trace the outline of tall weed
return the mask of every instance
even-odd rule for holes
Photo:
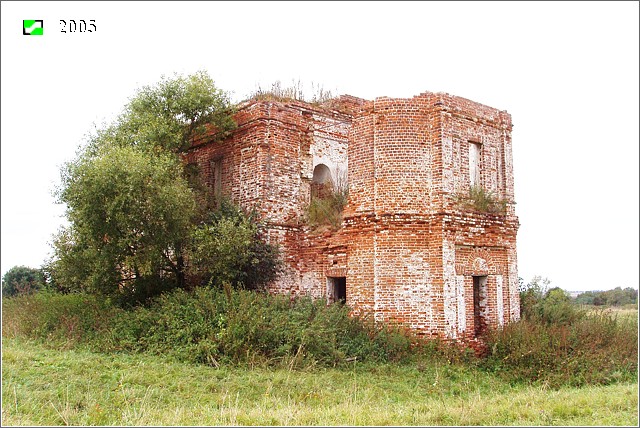
[[[7,299],[3,300],[3,335],[9,337],[23,336],[43,341],[52,346],[70,346],[83,345],[102,352],[144,352],[172,357],[176,360],[214,365],[233,363],[285,366],[295,368],[318,365],[335,366],[355,361],[399,361],[410,356],[411,339],[403,332],[375,325],[369,321],[349,316],[349,308],[341,304],[328,305],[322,300],[315,300],[309,297],[292,298],[288,296],[267,294],[244,290],[223,290],[203,287],[191,292],[177,290],[154,299],[148,306],[140,306],[126,310],[92,296],[81,294],[59,295],[44,293]]]
[[[638,361],[638,336],[637,324],[626,321],[620,321],[606,313],[585,315],[571,323],[549,323],[536,318],[523,320],[507,325],[502,330],[490,332],[487,338],[490,353],[485,359],[480,361],[480,365],[486,369],[515,382],[539,382],[554,387],[563,385],[580,386],[588,384],[600,384],[604,385],[621,381],[637,379]]]
[[[75,293],[65,295],[47,291],[31,294],[2,299],[2,335],[6,337],[16,337],[21,336],[36,339],[41,339],[54,346],[70,348],[78,344],[86,343],[97,340],[109,330],[119,311],[110,305],[108,301],[91,295]]]
[[[477,366],[512,383],[537,383],[553,387],[564,385],[608,384],[637,379],[638,361],[638,320],[601,311],[565,318],[553,310],[512,323],[497,331],[490,331],[485,339],[489,355],[478,359],[470,349],[441,340],[421,340],[402,330],[375,323],[369,319],[349,316],[349,308],[341,304],[327,305],[323,300],[267,294],[244,290],[199,288],[192,292],[178,290],[158,297],[146,306],[124,309],[98,297],[82,294],[59,295],[45,292],[2,299],[2,337],[27,337],[57,348],[83,347],[102,352],[141,352],[160,355],[179,361],[218,366],[225,364],[295,368],[349,366],[353,363],[411,363],[420,367],[436,362],[443,365]]]

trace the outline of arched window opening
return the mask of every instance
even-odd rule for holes
[[[312,181],[311,186],[311,198],[325,199],[331,195],[333,191],[333,182],[330,169],[326,165],[322,164],[318,164],[314,169]]]

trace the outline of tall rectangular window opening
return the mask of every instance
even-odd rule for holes
[[[481,144],[477,142],[473,142],[469,141],[469,167],[470,185],[475,186],[480,184],[480,164]]]
[[[222,158],[218,158],[211,161],[211,184],[214,197],[219,201],[222,191]]]

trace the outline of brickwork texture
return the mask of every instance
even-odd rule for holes
[[[514,187],[511,145],[512,120],[510,114],[454,95],[426,92],[409,99],[380,97],[372,101],[345,95],[322,105],[292,100],[252,100],[242,104],[234,117],[239,126],[231,137],[220,143],[208,138],[195,141],[185,160],[195,166],[200,180],[213,194],[225,195],[246,208],[256,208],[268,226],[270,239],[280,244],[287,269],[270,287],[271,293],[306,294],[332,302],[341,294],[354,315],[372,315],[375,320],[411,329],[420,335],[458,340],[475,340],[487,327],[498,327],[519,318],[516,236],[519,223],[514,211]],[[348,183],[348,201],[343,213],[340,228],[312,230],[305,218],[315,184],[325,182]],[[460,204],[460,195],[468,194],[471,185],[479,186],[504,203],[502,212],[486,212]],[[347,290],[338,290],[341,280]]]

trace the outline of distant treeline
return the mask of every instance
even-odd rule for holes
[[[628,287],[624,289],[618,287],[614,289],[605,291],[590,291],[579,294],[575,299],[575,303],[580,304],[600,306],[621,306],[629,304],[637,304],[638,290]]]

